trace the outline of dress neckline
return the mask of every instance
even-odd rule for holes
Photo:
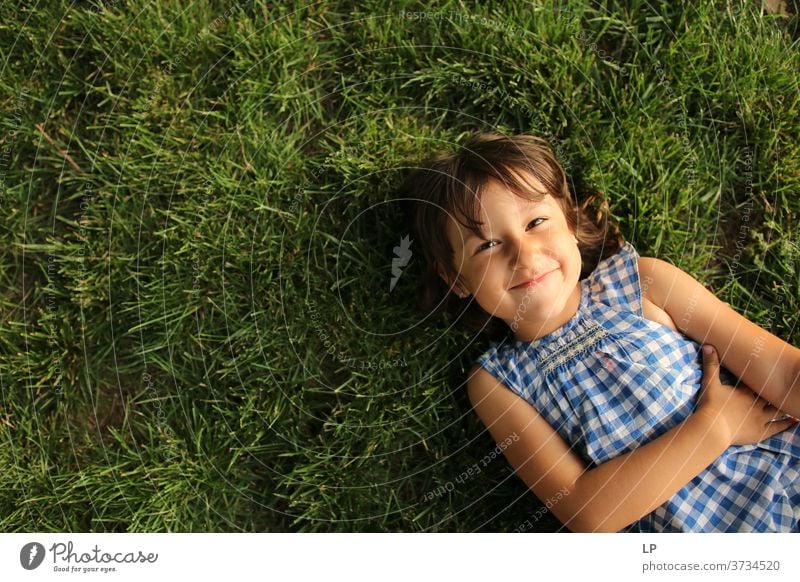
[[[534,340],[524,340],[512,339],[511,344],[515,346],[521,346],[534,347],[540,344],[549,342],[565,334],[575,327],[579,321],[583,318],[583,313],[588,303],[588,294],[591,275],[580,281],[580,300],[575,314],[562,326],[546,335]]]

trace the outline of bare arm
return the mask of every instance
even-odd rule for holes
[[[682,423],[649,443],[589,470],[581,459],[538,412],[534,407],[514,393],[481,367],[473,368],[468,386],[470,402],[497,443],[515,434],[520,437],[503,451],[517,474],[541,501],[558,499],[551,509],[557,518],[573,531],[617,531],[656,509],[715,460],[730,445],[739,442],[756,442],[789,426],[788,422],[767,424],[775,410],[754,405],[757,401],[752,392],[743,388],[734,390],[719,383],[719,361],[715,358],[705,363],[703,400],[697,411]]]
[[[796,417],[800,417],[800,349],[780,339],[742,316],[715,296],[689,274],[666,262],[652,257],[640,257],[638,264],[643,295],[668,313],[680,331],[697,342],[715,346],[724,365],[761,396],[779,408]]]

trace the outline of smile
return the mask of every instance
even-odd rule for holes
[[[543,280],[556,270],[555,269],[542,275],[537,278],[524,282],[511,288],[512,289],[516,289],[525,288],[537,285],[543,281]]]

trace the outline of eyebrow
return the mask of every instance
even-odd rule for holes
[[[465,242],[469,241],[473,239],[484,240],[489,240],[479,236],[470,230],[470,234],[465,238]],[[545,199],[538,202],[534,202],[528,207],[528,211],[534,208],[541,206],[546,205]]]

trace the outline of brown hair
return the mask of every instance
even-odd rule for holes
[[[589,275],[599,261],[616,253],[624,243],[618,226],[611,217],[607,201],[601,193],[593,191],[582,197],[582,201],[573,200],[564,171],[545,140],[531,135],[506,136],[496,133],[479,133],[471,135],[454,153],[440,154],[413,171],[406,179],[403,189],[405,195],[414,201],[413,219],[418,241],[424,252],[426,263],[420,282],[417,306],[423,313],[440,313],[462,319],[470,331],[484,331],[493,341],[509,337],[510,329],[503,320],[485,312],[472,296],[461,300],[437,273],[437,264],[454,279],[457,274],[453,266],[454,252],[447,235],[447,224],[450,216],[476,234],[481,235],[476,209],[489,178],[498,179],[520,198],[539,200],[545,195],[524,180],[524,173],[531,173],[559,203],[571,230],[576,233],[582,261],[581,280]]]

